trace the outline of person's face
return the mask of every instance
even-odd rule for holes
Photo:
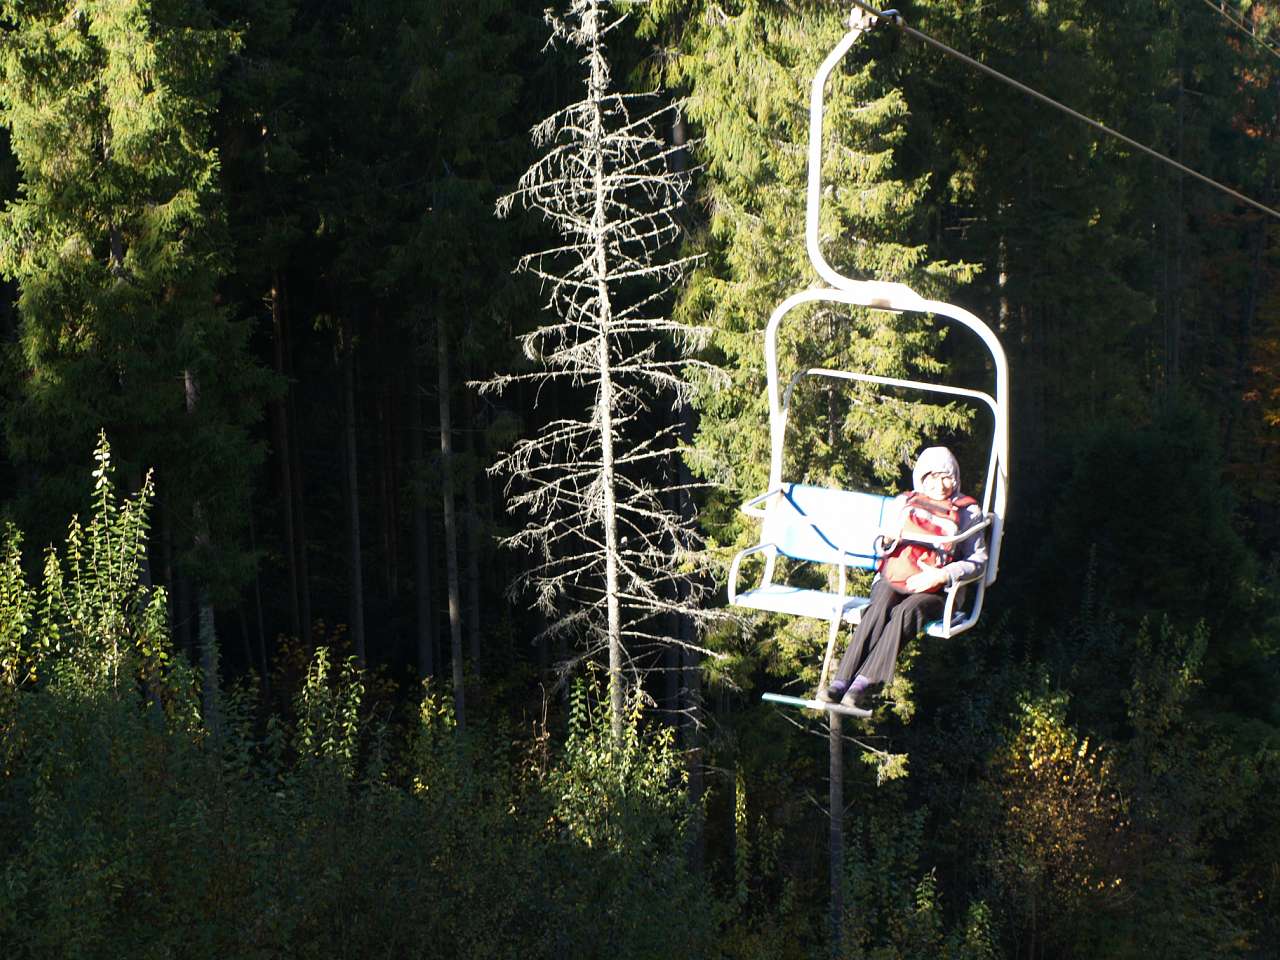
[[[932,472],[926,474],[922,479],[922,492],[932,499],[942,500],[949,499],[955,491],[955,479],[948,473]]]

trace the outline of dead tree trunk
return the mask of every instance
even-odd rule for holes
[[[702,701],[701,676],[701,657],[690,645],[683,649],[684,671],[684,703],[682,740],[687,760],[689,798],[698,810],[702,809],[705,792],[701,723]],[[693,835],[690,839],[689,856],[690,867],[696,874],[702,874],[705,858],[705,832],[700,818],[695,824]],[[692,622],[686,619],[682,632],[682,639],[689,643],[693,640]]]
[[[387,598],[393,607],[397,606],[400,590],[399,493],[400,489],[399,412],[401,408],[402,381],[398,356],[389,363],[379,354],[379,363],[384,365],[377,379],[382,383],[377,395],[378,431],[378,452],[379,531],[382,560],[382,577]]]
[[[614,469],[614,404],[612,374],[613,364],[610,352],[610,330],[612,319],[607,238],[608,220],[604,142],[605,136],[602,102],[606,94],[607,82],[602,59],[594,56],[589,81],[589,95],[592,107],[589,142],[592,146],[591,186],[594,194],[594,207],[592,224],[593,270],[596,289],[596,318],[599,328],[597,350],[598,391],[595,417],[599,425],[601,444],[600,491],[605,553],[605,582],[611,716],[614,736],[621,738],[624,715],[624,693],[622,672],[621,613],[619,593],[617,508]],[[600,42],[599,10],[592,10],[584,20],[584,29],[597,49]]]
[[[260,677],[262,701],[265,703],[270,701],[270,688],[269,665],[266,649],[261,583],[257,564],[255,562],[253,580],[254,600],[256,617],[258,665]],[[256,537],[252,509],[248,513],[248,525],[250,541],[250,548],[256,555]],[[250,658],[249,663],[254,663]]]
[[[290,380],[288,400],[288,414],[293,440],[290,446],[292,491],[291,498],[295,513],[295,533],[297,541],[297,558],[300,614],[302,623],[302,639],[309,644],[313,629],[309,574],[305,486],[301,452],[302,440],[298,430],[298,419],[295,407],[295,392],[292,387],[292,365],[287,352],[285,361]]]
[[[674,602],[668,585],[680,576],[685,550],[698,536],[671,514],[650,482],[656,460],[668,454],[665,431],[641,436],[651,425],[651,403],[668,391],[681,398],[693,389],[680,371],[701,364],[692,349],[705,333],[654,315],[692,260],[669,255],[682,234],[675,216],[688,178],[667,168],[668,147],[655,135],[654,124],[667,110],[649,95],[611,94],[605,39],[616,14],[600,0],[575,4],[567,21],[551,18],[554,31],[582,49],[587,96],[552,115],[536,128],[535,141],[549,149],[521,176],[517,189],[498,202],[502,215],[515,203],[541,211],[560,231],[557,247],[521,257],[520,268],[541,277],[556,319],[523,337],[526,354],[539,368],[528,374],[496,376],[487,386],[498,391],[525,381],[555,390],[558,384],[588,385],[595,393],[584,410],[542,423],[535,438],[520,441],[496,465],[513,479],[508,489],[512,511],[527,512],[527,525],[505,541],[533,551],[533,566],[516,583],[535,592],[557,644],[581,636],[589,658],[608,656],[610,726],[620,736],[625,719],[627,657],[651,653]]]

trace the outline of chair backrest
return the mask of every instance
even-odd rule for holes
[[[875,543],[883,525],[893,518],[886,517],[893,497],[798,484],[784,484],[780,495],[771,497],[766,504],[761,536],[762,542],[775,544],[781,554],[792,558],[821,563],[843,563],[872,570],[877,562]]]

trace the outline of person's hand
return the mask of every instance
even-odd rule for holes
[[[908,591],[915,593],[921,593],[930,591],[939,586],[946,584],[949,576],[940,568],[924,567],[919,572],[906,579],[905,584]]]

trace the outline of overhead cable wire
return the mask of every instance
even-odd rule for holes
[[[1134,148],[1260,211],[1280,220],[1280,211],[1265,205],[1091,118],[943,43],[907,25],[897,10],[880,11],[858,0],[849,0],[853,6],[881,19],[922,42],[980,71],[1013,87],[1026,95],[1049,105],[1102,133],[1120,140]]]
[[[1280,50],[1265,41],[1241,18],[1236,17],[1222,6],[1213,2],[1213,0],[1202,0],[1203,3],[1257,43],[1261,47],[1273,56],[1280,60]]]

